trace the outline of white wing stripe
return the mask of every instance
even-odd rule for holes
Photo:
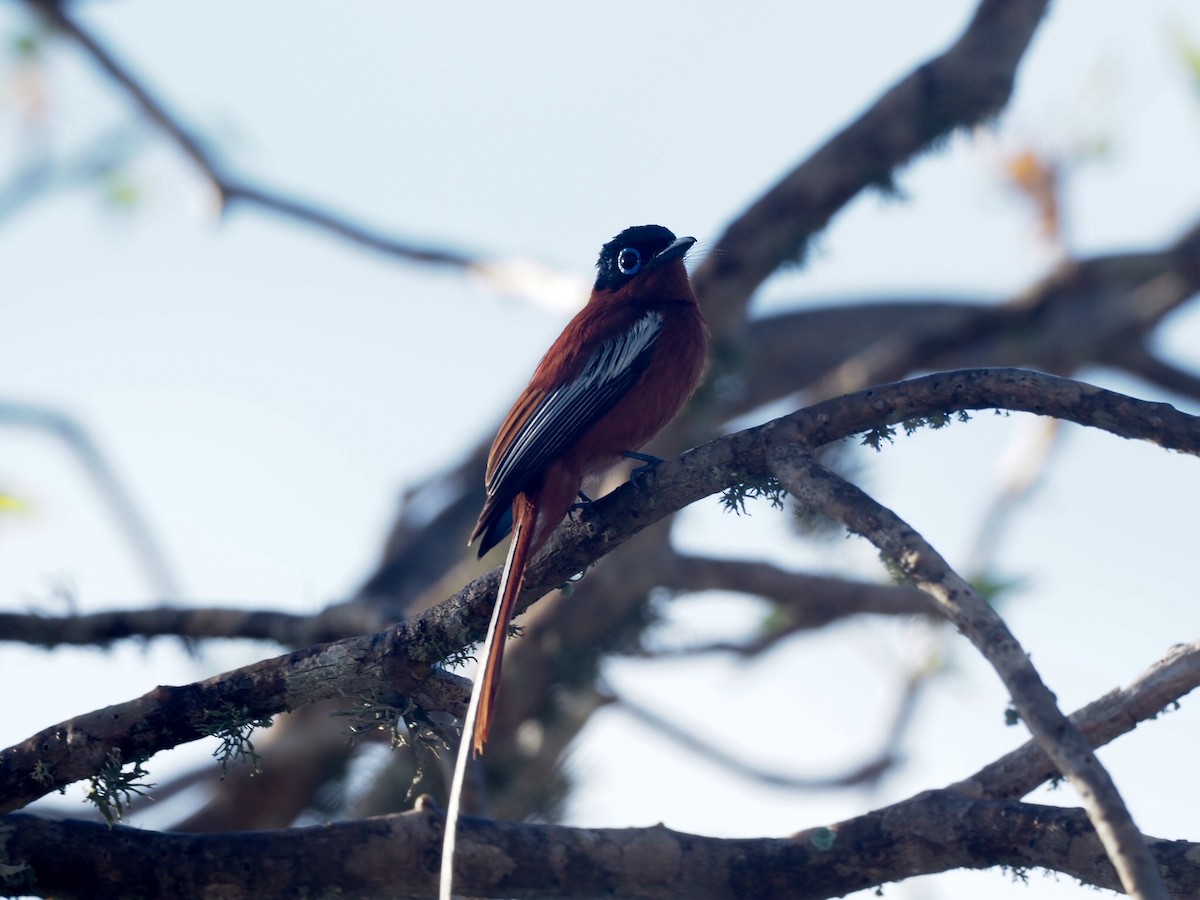
[[[664,320],[661,311],[649,310],[625,332],[605,342],[573,381],[556,389],[547,396],[530,417],[504,455],[493,476],[492,483],[498,487],[516,467],[532,464],[537,469],[548,461],[536,458],[550,451],[558,452],[575,440],[597,415],[597,406],[606,407],[613,398],[607,396],[653,344],[661,332]]]
[[[573,393],[585,386],[610,380],[625,371],[642,352],[650,346],[661,330],[663,323],[663,316],[658,310],[651,310],[644,315],[625,333],[604,343],[599,351],[589,362],[579,377],[566,388]]]

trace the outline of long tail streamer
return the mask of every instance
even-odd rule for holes
[[[453,873],[458,826],[466,770],[472,755],[482,753],[491,725],[508,627],[518,597],[522,588],[531,540],[536,522],[536,507],[523,495],[519,495],[514,504],[515,510],[512,538],[487,633],[479,660],[481,673],[473,689],[463,724],[450,791],[444,829],[439,884],[439,900],[453,900]]]

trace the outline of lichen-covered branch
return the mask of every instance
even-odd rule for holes
[[[1167,712],[1183,697],[1200,686],[1200,640],[1172,647],[1168,653],[1127,687],[1116,689],[1071,715],[1071,721],[1094,747],[1102,746]],[[968,778],[949,787],[963,795],[1016,800],[1039,786],[1059,776],[1059,771],[1035,741],[1031,740]]]
[[[182,686],[160,686],[141,697],[82,715],[44,730],[0,752],[0,812],[12,811],[58,788],[100,772],[114,757],[125,763],[143,761],[160,750],[233,729],[239,725],[324,699],[402,697],[420,709],[462,711],[470,694],[467,681],[433,667],[434,660],[417,661],[424,643],[402,626],[388,631],[310,648],[250,665],[200,682]]]
[[[470,819],[461,822],[458,884],[467,895],[519,898],[583,898],[611,896],[640,900],[743,897],[818,900],[911,877],[962,868],[1049,869],[1105,889],[1121,889],[1083,812],[1011,801],[974,799],[936,790],[855,819],[803,831],[789,838],[721,839],[675,832],[662,826],[633,829],[582,829]],[[213,834],[164,833],[75,821],[50,821],[18,813],[3,818],[4,850],[16,869],[8,890],[61,897],[130,896],[372,896],[426,898],[434,895],[442,816],[427,807],[410,813],[297,829]],[[1193,897],[1200,888],[1197,843],[1148,839],[1174,897]]]
[[[1011,802],[1054,774],[1032,742],[946,790],[922,795],[836,825],[810,829],[788,839],[729,841],[677,834],[664,829],[592,830],[466,820],[462,842],[487,858],[464,873],[464,887],[489,889],[503,883],[502,894],[515,897],[592,896],[603,886],[624,897],[729,896],[731,883],[760,896],[831,896],[874,884],[960,867],[1042,867],[1069,874],[1097,887],[1120,888],[1083,813]],[[433,895],[441,814],[419,803],[417,812],[337,825],[248,834],[167,834],[74,821],[50,821],[23,814],[6,815],[0,825],[0,862],[12,873],[5,886],[8,892],[83,897],[103,893],[185,893],[207,887],[229,893],[291,896],[329,891],[414,897]],[[1098,746],[1156,716],[1200,685],[1200,642],[1176,647],[1127,688],[1114,691],[1072,715],[1072,722]],[[1166,873],[1168,891],[1183,898],[1200,892],[1199,845],[1182,841],[1153,841],[1150,847]],[[658,881],[632,885],[649,867],[661,874]],[[562,871],[571,872],[571,885],[562,884]]]
[[[423,709],[459,712],[466,698],[462,681],[435,667],[440,660],[457,655],[483,636],[499,576],[495,570],[464,587],[453,597],[390,630],[297,651],[183,687],[161,687],[143,697],[58,724],[0,753],[0,812],[15,809],[61,786],[96,773],[115,747],[124,760],[143,759],[157,751],[206,735],[203,713],[231,702],[253,719],[339,696],[373,696],[382,691],[404,694]],[[657,466],[650,491],[626,486],[587,507],[575,522],[565,523],[531,567],[518,609],[524,608],[652,524],[695,501],[744,481],[772,475],[767,450],[781,429],[814,447],[867,430],[978,408],[1025,410],[1049,415],[1200,456],[1200,418],[1186,415],[1166,404],[1143,401],[1066,379],[1020,370],[967,370],[927,376],[831,400],[763,425],[720,438]]]
[[[795,432],[779,431],[769,452],[773,471],[799,501],[871,541],[890,564],[936,601],[944,613],[990,662],[1011,694],[1016,709],[1044,752],[1074,785],[1126,891],[1138,897],[1166,900],[1166,892],[1156,865],[1116,787],[1083,735],[1067,720],[1022,647],[993,608],[905,521],[833,472],[816,463]]]
[[[460,842],[474,863],[461,871],[463,889],[511,897],[589,897],[600,893],[635,898],[756,896],[823,897],[958,867],[1044,868],[1070,875],[1088,884],[1119,891],[1120,884],[1083,812],[1014,802],[1050,775],[1039,750],[1031,744],[1005,756],[964,781],[837,824],[811,828],[785,839],[726,840],[681,834],[663,828],[598,830],[464,820]],[[412,813],[320,827],[230,834],[170,834],[74,821],[50,821],[23,814],[6,815],[0,824],[0,862],[16,871],[7,883],[7,891],[73,897],[109,894],[218,892],[265,896],[320,895],[336,889],[346,894],[427,897],[434,892],[442,816],[426,802]],[[1111,693],[1073,714],[1071,720],[1098,746],[1146,721],[1200,686],[1200,642],[1177,647],[1126,688]],[[1200,844],[1147,839],[1173,897],[1200,895]]]

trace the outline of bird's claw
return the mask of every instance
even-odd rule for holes
[[[578,492],[579,501],[572,504],[568,509],[568,517],[577,522],[577,514],[587,507],[593,502],[591,498],[586,495],[582,490]]]
[[[627,458],[633,459],[643,463],[631,471],[630,480],[633,485],[640,490],[646,490],[650,487],[645,480],[648,476],[652,475],[657,466],[663,462],[663,458],[631,451],[625,451],[622,455]]]

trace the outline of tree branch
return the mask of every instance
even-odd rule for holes
[[[949,789],[925,794],[833,826],[808,830],[788,839],[723,840],[680,835],[665,829],[590,830],[464,820],[462,843],[476,855],[487,853],[486,863],[461,873],[463,887],[516,897],[591,896],[603,890],[625,897],[720,896],[835,896],[863,887],[958,867],[1042,867],[1067,873],[1092,885],[1118,890],[1120,885],[1083,813],[1010,802],[1055,773],[1032,741]],[[25,884],[36,885],[38,893],[84,897],[104,893],[137,893],[141,884],[155,887],[150,893],[192,893],[205,886],[243,895],[286,896],[324,892],[331,884],[348,893],[429,896],[434,892],[442,816],[420,801],[416,812],[312,828],[210,835],[172,834],[74,821],[49,821],[23,814],[5,816],[0,827],[5,865],[27,867]],[[1200,643],[1175,648],[1127,688],[1115,691],[1071,715],[1072,720],[1098,746],[1150,719],[1200,685]],[[1175,897],[1200,894],[1199,844],[1162,841],[1151,845]],[[657,883],[632,884],[649,870],[660,874]]]
[[[753,765],[728,752],[710,739],[690,732],[666,720],[655,711],[625,697],[614,698],[617,709],[623,711],[688,752],[720,767],[739,778],[769,787],[805,791],[834,789],[875,784],[898,763],[897,750],[911,722],[920,688],[926,681],[922,674],[914,674],[909,679],[886,736],[878,751],[861,763],[847,767],[840,774],[820,776],[795,776]]]
[[[144,759],[156,751],[212,733],[205,712],[234,706],[250,718],[268,716],[312,702],[342,696],[376,697],[382,688],[405,694],[422,709],[460,713],[467,694],[462,680],[435,668],[434,664],[481,639],[485,631],[500,572],[494,569],[440,604],[390,630],[297,651],[183,687],[161,687],[143,697],[58,724],[0,753],[0,812],[13,810],[59,787],[95,773],[115,749],[123,760]],[[870,428],[966,409],[1003,408],[1049,415],[1200,456],[1200,418],[1185,415],[1167,404],[1143,401],[1074,381],[1022,370],[966,370],[927,376],[828,401],[757,427],[723,437],[656,466],[651,492],[627,484],[583,510],[578,521],[565,523],[530,567],[519,611],[649,526],[692,502],[746,480],[771,477],[767,451],[777,432],[796,436],[808,446],[819,446]]]
[[[969,365],[1020,366],[1067,374],[1085,365],[1111,365],[1193,398],[1200,396],[1200,381],[1150,356],[1143,345],[1154,328],[1200,290],[1200,224],[1195,224],[1171,245],[1158,251],[1114,254],[1067,262],[1019,296],[999,304],[978,300],[855,299],[802,308],[748,322],[745,327],[742,380],[727,409],[731,416],[741,415],[779,398],[804,390],[810,399],[820,399],[903,377],[910,371],[945,369]]]
[[[1152,384],[1183,396],[1200,403],[1200,376],[1182,369],[1149,350],[1143,341],[1130,342],[1113,350],[1108,360],[1112,364],[1142,378]]]
[[[0,401],[0,425],[30,428],[60,440],[79,463],[124,533],[136,555],[152,588],[160,593],[164,601],[182,599],[182,590],[154,531],[111,462],[83,425],[71,416],[51,407],[12,401]]]
[[[1005,623],[976,591],[946,564],[937,551],[903,520],[833,472],[815,463],[796,432],[781,431],[770,450],[773,472],[795,497],[874,543],[888,561],[936,601],[946,615],[991,663],[1008,689],[1019,714],[1040,745],[1062,773],[1070,778],[1082,797],[1089,816],[1127,891],[1137,897],[1167,900],[1159,870],[1114,783],[1081,733],[1061,714],[1054,697]]]
[[[86,614],[46,615],[38,613],[0,613],[0,641],[13,641],[49,648],[65,644],[104,646],[125,638],[182,637],[196,640],[218,638],[271,641],[285,647],[301,647],[382,630],[392,624],[375,605],[351,601],[332,605],[315,615],[304,615],[275,610],[220,607],[125,609]]]
[[[261,662],[182,687],[160,686],[137,699],[90,712],[42,731],[0,753],[0,813],[14,810],[53,790],[99,772],[114,753],[123,762],[147,759],[157,751],[221,732],[231,716],[242,722],[269,716],[321,700],[346,697],[380,699],[401,707],[411,703],[423,710],[446,710],[460,715],[469,697],[470,685],[463,679],[433,667],[435,660],[417,661],[427,643],[403,625],[385,632],[313,647]]]
[[[110,50],[68,12],[62,0],[25,0],[58,30],[76,43],[130,98],[143,115],[183,153],[214,189],[221,213],[238,202],[257,207],[329,232],[354,243],[408,261],[487,273],[481,261],[467,254],[426,246],[389,236],[362,226],[347,218],[283,194],[262,188],[230,175],[215,154],[193,130],[178,116]]]
[[[723,645],[719,648],[745,655],[753,655],[793,633],[820,628],[844,618],[864,614],[895,616],[923,615],[937,617],[937,609],[927,596],[912,587],[861,582],[788,570],[761,560],[726,559],[674,553],[666,562],[661,578],[662,587],[689,592],[716,590],[737,592],[767,599],[783,613],[784,619],[769,632],[746,644]],[[680,652],[691,653],[695,648],[687,648]]]
[[[1115,690],[1072,714],[1070,719],[1094,747],[1100,747],[1133,730],[1141,723],[1155,719],[1200,685],[1200,640],[1173,646],[1166,656],[1137,678],[1129,687]],[[1059,776],[1059,771],[1035,740],[1031,740],[963,781],[951,785],[950,789],[967,796],[1006,799],[1020,798],[1044,783]]]
[[[522,898],[582,898],[602,896],[651,899],[744,897],[818,900],[893,881],[960,868],[1043,868],[1067,874],[1088,884],[1120,890],[1083,811],[1004,801],[971,799],[937,790],[867,815],[783,838],[721,839],[675,832],[662,826],[634,829],[588,829],[463,819],[456,882],[468,895]],[[419,898],[434,896],[442,816],[427,805],[414,812],[307,828],[214,834],[166,833],[77,821],[50,821],[19,813],[2,819],[8,859],[24,866],[33,885],[22,890],[66,898],[104,895],[207,896],[379,896]],[[1200,887],[1200,869],[1194,859],[1200,844],[1148,839],[1168,876],[1173,897],[1195,896]]]
[[[271,641],[285,647],[298,648],[382,630],[392,623],[378,605],[359,600],[333,604],[313,616],[275,610],[225,606],[181,608],[174,606],[123,609],[84,614],[0,613],[0,639],[51,649],[60,645],[105,646],[126,638],[181,637],[197,640],[216,638]],[[717,589],[737,591],[766,598],[789,612],[786,627],[769,635],[771,645],[794,631],[817,629],[839,619],[860,614],[898,615],[937,614],[931,602],[916,589],[858,582],[788,571],[764,562],[676,556],[670,560],[662,581],[663,586],[685,591]],[[726,648],[746,655],[757,652],[755,644]]]
[[[921,66],[888,90],[872,107],[781,180],[728,227],[717,243],[722,252],[709,255],[692,277],[714,335],[720,343],[743,328],[748,300],[765,279],[781,266],[803,256],[808,241],[857,194],[871,186],[889,187],[894,170],[958,129],[979,124],[1000,111],[1010,97],[1016,69],[1046,9],[1046,0],[983,0],[963,35],[945,52]]]

